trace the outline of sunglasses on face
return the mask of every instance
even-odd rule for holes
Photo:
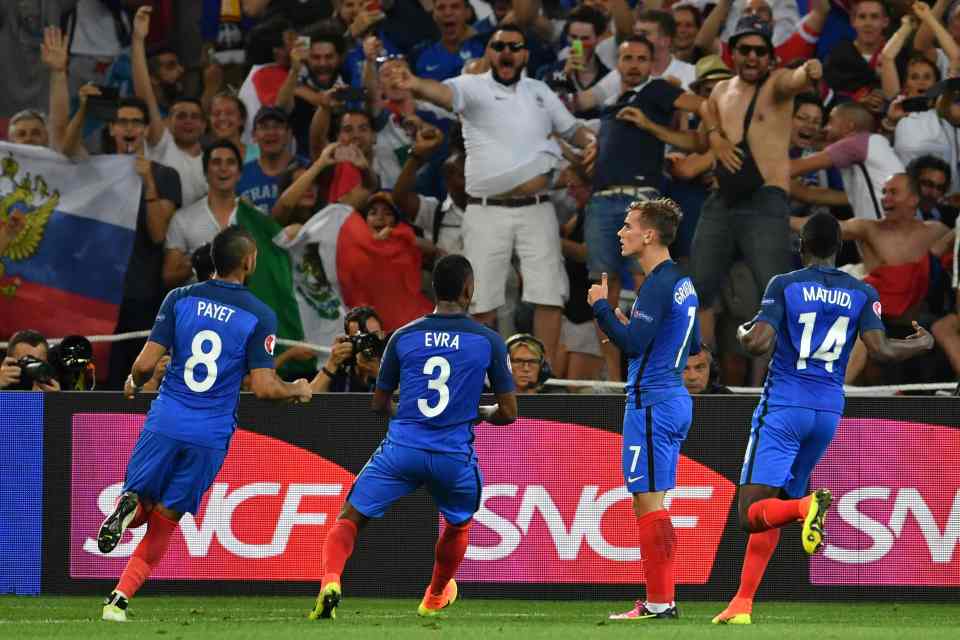
[[[737,53],[744,57],[748,57],[752,51],[758,58],[770,56],[769,48],[763,45],[753,45],[741,44],[736,47]]]
[[[508,42],[497,41],[489,44],[490,48],[496,52],[501,52],[508,48],[509,48],[511,52],[519,52],[525,49],[526,47],[525,43],[515,42],[506,43]]]

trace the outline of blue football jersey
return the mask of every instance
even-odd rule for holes
[[[399,329],[391,336],[384,353],[377,382],[377,389],[391,392],[399,387],[400,398],[396,414],[390,421],[387,439],[398,444],[430,451],[472,453],[473,432],[472,425],[477,418],[480,398],[487,375],[495,393],[506,393],[515,390],[505,344],[498,334],[462,314],[429,314]]]
[[[763,297],[757,321],[769,323],[776,331],[776,344],[761,399],[771,405],[795,406],[842,413],[844,406],[843,382],[849,356],[857,334],[872,330],[884,330],[879,296],[873,287],[836,269],[816,266],[772,277]]]
[[[701,340],[697,316],[698,298],[690,278],[682,273],[678,265],[670,259],[661,263],[648,274],[638,292],[630,313],[629,324],[625,326],[617,319],[607,300],[599,300],[593,306],[600,328],[628,356],[628,376],[627,389],[628,401],[635,406],[648,406],[669,398],[688,394],[681,377],[689,354],[699,353]]]
[[[248,371],[259,368],[273,368],[273,354],[277,321],[274,312],[243,286],[218,280],[176,288],[168,294],[159,312],[149,339],[167,348],[172,355],[158,395],[152,405],[144,428],[187,442],[222,449],[227,447],[236,424],[236,411],[242,379]]]

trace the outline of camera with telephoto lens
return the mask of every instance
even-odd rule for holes
[[[379,359],[383,354],[385,347],[385,343],[376,333],[358,333],[347,337],[353,348],[352,356],[343,364],[349,366],[356,365],[356,355],[362,353],[366,359]]]
[[[33,356],[25,355],[20,358],[16,361],[16,365],[20,368],[20,381],[18,385],[10,387],[11,390],[32,390],[34,383],[40,384],[48,383],[58,376],[54,367],[48,363]]]
[[[64,338],[50,350],[50,361],[56,363],[59,370],[58,378],[62,389],[70,391],[89,391],[95,388],[96,371],[94,362],[92,345],[88,339],[81,335],[71,335]]]

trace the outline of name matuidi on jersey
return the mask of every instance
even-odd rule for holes
[[[843,290],[831,289],[826,289],[818,287],[803,287],[803,297],[805,302],[819,302],[836,305],[849,309],[852,309],[852,298],[849,292]]]

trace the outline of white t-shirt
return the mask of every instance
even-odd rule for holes
[[[621,76],[619,72],[615,67],[595,85],[590,90],[601,104],[611,104],[615,103],[623,91]],[[651,79],[674,77],[679,79],[684,90],[689,90],[689,85],[696,80],[695,66],[671,56],[671,61],[662,74],[656,75],[650,75]]]
[[[223,229],[220,225],[209,206],[208,198],[204,197],[191,205],[179,209],[172,218],[166,235],[165,244],[166,249],[176,249],[190,256],[201,246],[212,241],[217,234]],[[236,202],[227,224],[233,224],[236,219]]]
[[[559,145],[548,137],[555,132],[565,139],[575,133],[578,123],[551,89],[544,83],[525,76],[509,88],[494,80],[491,72],[478,75],[462,75],[444,82],[453,92],[453,110],[461,116],[466,152],[466,187],[470,196],[489,197],[507,192],[535,177],[549,172],[555,168],[561,156]]]
[[[884,136],[864,132],[849,136],[826,147],[825,151],[841,174],[845,192],[853,210],[855,217],[876,220],[883,217],[882,204],[882,189],[885,182],[894,174],[905,172],[904,165],[894,152]],[[864,168],[870,182],[864,175]]]
[[[195,203],[208,193],[208,185],[203,170],[202,155],[193,156],[182,150],[177,146],[169,129],[165,129],[160,141],[153,147],[147,146],[145,156],[150,160],[167,166],[177,171],[181,182],[182,202],[185,207]]]
[[[112,14],[101,0],[78,0],[76,10],[76,24],[70,46],[70,54],[104,58],[113,58],[119,55],[123,49],[118,39]]]
[[[449,196],[440,207],[438,199],[427,196],[419,196],[419,207],[415,224],[424,231],[424,237],[448,253],[463,254],[463,242],[461,228],[464,211],[457,206]],[[444,213],[438,232],[438,237],[434,238],[433,233],[435,219],[438,209]]]
[[[960,190],[960,173],[957,169],[960,158],[960,130],[941,118],[935,110],[909,114],[898,122],[895,132],[894,150],[905,165],[917,157],[924,155],[932,155],[942,159],[952,168],[950,194]]]

